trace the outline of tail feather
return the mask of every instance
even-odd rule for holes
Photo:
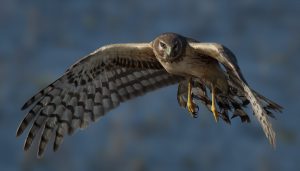
[[[283,107],[269,99],[265,97],[257,92],[253,90],[252,91],[258,99],[259,99],[266,104],[265,107],[267,109],[273,110],[274,111],[279,112],[281,113],[283,109]]]
[[[270,122],[268,117],[268,113],[264,108],[263,104],[260,102],[262,101],[266,102],[268,106],[269,105],[276,104],[275,106],[277,106],[277,104],[276,103],[272,102],[272,104],[270,103],[271,101],[261,95],[260,95],[254,91],[251,90],[246,84],[242,82],[242,83],[245,93],[246,96],[250,102],[251,105],[255,116],[258,120],[261,125],[266,136],[269,140],[270,144],[275,148],[276,144],[275,139],[276,141],[276,135],[273,129],[271,122]],[[281,111],[281,108],[277,108],[280,109]]]
[[[276,135],[272,127],[272,125],[268,118],[269,116],[273,118],[274,118],[273,112],[281,112],[283,108],[279,105],[260,94],[250,88],[244,80],[245,79],[239,78],[237,76],[230,74],[229,79],[228,84],[229,82],[230,87],[234,87],[234,89],[236,89],[238,97],[239,96],[244,96],[245,101],[243,102],[250,102],[254,114],[257,119],[262,127],[264,132],[266,136],[269,140],[270,144],[274,147],[276,146],[275,139],[276,139]]]

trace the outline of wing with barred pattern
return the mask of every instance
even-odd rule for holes
[[[66,134],[72,134],[77,128],[86,128],[90,123],[95,121],[112,109],[116,107],[122,102],[144,94],[147,92],[176,83],[183,78],[168,74],[154,56],[151,46],[147,43],[142,43],[138,44],[117,44],[105,46],[97,50],[73,65],[58,79],[38,93],[26,102],[22,108],[23,110],[33,105],[21,123],[17,131],[17,136],[21,135],[28,125],[33,122],[32,126],[25,141],[24,150],[28,150],[40,130],[42,130],[39,145],[38,156],[42,155],[51,137],[54,135],[54,143],[53,148],[55,152],[62,142],[63,138]]]

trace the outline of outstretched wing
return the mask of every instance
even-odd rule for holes
[[[41,136],[39,144],[38,156],[42,155],[48,142],[53,134],[55,134],[53,150],[56,151],[63,140],[66,133],[71,134],[78,128],[86,128],[90,122],[96,121],[98,118],[117,106],[122,102],[144,94],[150,91],[178,82],[181,78],[167,73],[154,56],[152,49],[148,43],[142,43],[140,44],[115,44],[102,47],[94,52],[83,58],[73,65],[58,79],[38,93],[26,102],[22,108],[23,110],[33,105],[21,123],[17,131],[17,136],[21,135],[28,125],[33,121],[33,124],[25,141],[24,150],[28,150],[38,132],[42,130]]]
[[[214,43],[207,43],[189,42],[189,45],[195,49],[199,54],[204,54],[215,59],[222,64],[223,64],[226,69],[229,76],[230,81],[234,83],[236,86],[241,87],[245,95],[250,102],[255,115],[261,125],[263,129],[265,134],[269,140],[269,141],[275,148],[275,133],[272,127],[272,125],[267,116],[272,116],[271,110],[277,111],[281,112],[282,107],[254,91],[249,87],[241,72],[239,67],[237,63],[237,60],[233,53],[227,48],[222,45]]]

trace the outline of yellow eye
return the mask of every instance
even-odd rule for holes
[[[173,48],[177,50],[178,46],[178,43],[177,42],[175,43]]]

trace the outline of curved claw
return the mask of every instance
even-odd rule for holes
[[[199,109],[199,107],[200,106],[196,105],[196,110],[197,108],[196,113],[198,113]]]
[[[197,118],[198,115],[197,114],[199,110],[199,107],[191,101],[188,101],[187,106],[188,111],[189,111],[193,118]]]
[[[196,109],[194,113],[191,113],[193,118],[198,118],[198,114],[197,114],[199,110],[198,104],[197,106],[196,104]]]
[[[197,113],[193,113],[192,116],[194,118],[198,118],[198,114]]]

